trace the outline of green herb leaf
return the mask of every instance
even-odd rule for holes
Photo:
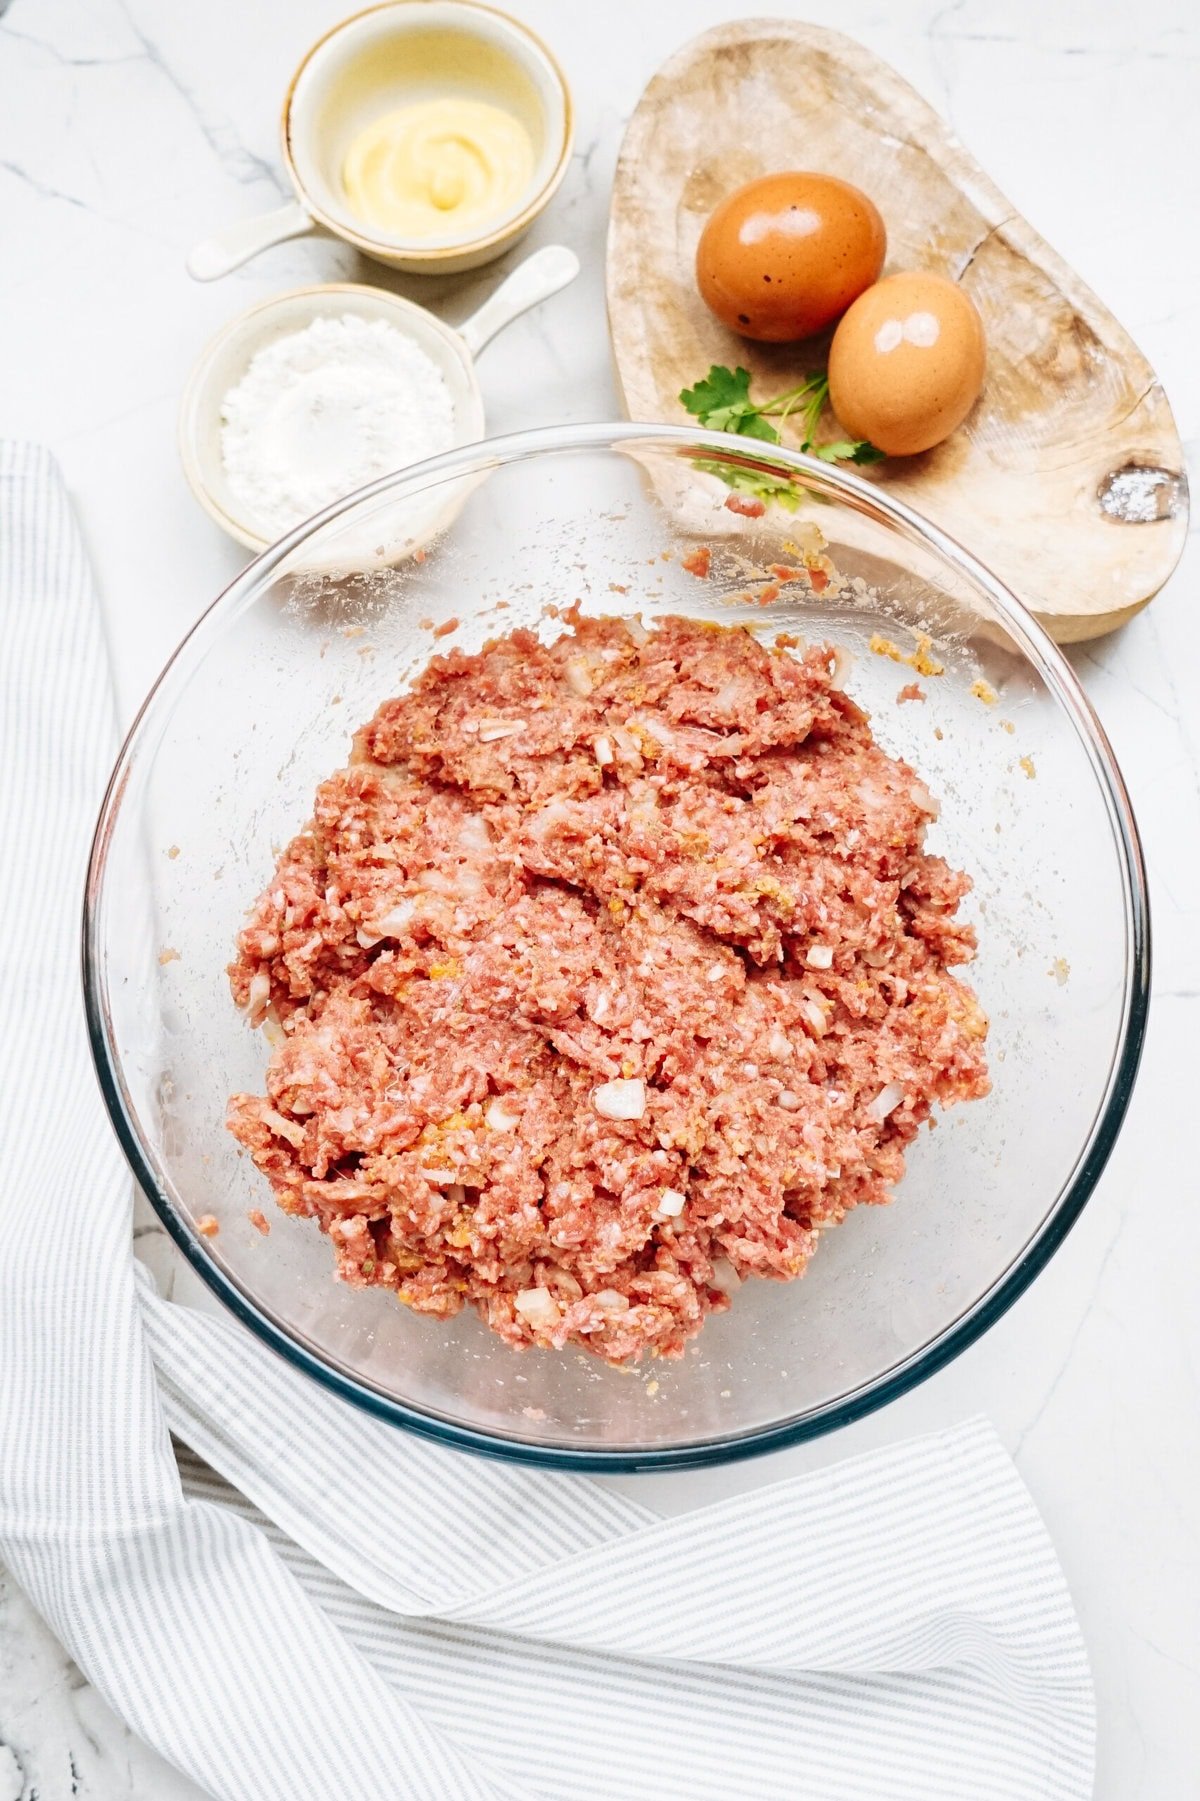
[[[818,446],[813,440],[828,397],[828,379],[821,371],[767,402],[757,403],[750,396],[751,373],[742,366],[732,371],[726,365],[712,365],[706,377],[678,395],[682,406],[705,427],[770,443],[782,443],[780,432],[766,415],[776,415],[782,425],[795,410],[802,435],[801,450],[827,462],[848,461],[862,466],[882,460],[883,453],[865,441],[840,440]],[[699,461],[694,466],[720,476],[731,487],[794,510],[800,501],[796,483],[751,471],[731,469],[720,463]]]
[[[751,378],[749,371],[740,367],[734,372],[723,366],[715,365],[710,368],[708,376],[680,394],[681,403],[706,426],[714,430],[742,432],[745,428],[742,422],[758,411],[750,397],[749,390]]]
[[[781,442],[779,431],[760,413],[756,412],[741,417],[734,428],[741,435],[776,444]]]
[[[822,460],[833,462],[846,461],[861,465],[873,463],[883,459],[883,453],[866,441],[839,440],[826,444],[809,446],[810,453]]]
[[[703,419],[718,409],[731,407],[739,403],[750,405],[749,389],[751,378],[749,371],[740,366],[733,372],[727,366],[713,365],[707,375],[692,388],[682,391],[679,398],[688,411]]]
[[[797,485],[786,478],[776,477],[765,471],[758,471],[706,459],[696,459],[692,465],[697,471],[715,475],[733,490],[751,495],[766,502],[773,501],[789,511],[796,511],[800,500],[800,491]]]
[[[853,455],[850,460],[859,465],[869,465],[886,460],[886,453],[868,441],[856,442]]]

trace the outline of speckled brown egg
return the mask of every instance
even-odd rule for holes
[[[696,276],[702,298],[726,327],[758,341],[785,342],[809,337],[832,324],[879,275],[887,246],[883,220],[871,200],[853,185],[827,174],[783,172],[756,179],[726,197],[710,216],[697,247]]]
[[[930,272],[910,272],[887,277],[862,294],[845,314],[832,340],[828,368],[831,407],[849,437],[866,439],[888,455],[912,455],[940,443],[964,421],[982,389],[987,348],[981,318],[972,300],[951,280]]]

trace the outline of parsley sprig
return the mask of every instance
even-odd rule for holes
[[[751,372],[742,367],[732,370],[722,365],[713,365],[705,378],[680,393],[681,404],[707,428],[776,444],[782,442],[781,427],[794,415],[801,437],[801,450],[828,462],[846,461],[863,466],[881,460],[883,453],[866,441],[837,440],[820,444],[814,441],[830,390],[826,374],[817,373],[766,402],[755,402],[750,395]],[[706,465],[735,487],[795,506],[793,485],[766,475],[743,471],[725,473],[718,465]]]

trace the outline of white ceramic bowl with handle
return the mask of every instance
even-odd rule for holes
[[[224,396],[243,378],[255,354],[279,339],[304,329],[317,317],[341,317],[351,314],[368,321],[381,320],[403,332],[433,360],[447,383],[453,406],[455,447],[475,442],[485,435],[485,411],[474,359],[497,334],[520,315],[567,286],[579,272],[579,258],[564,245],[541,247],[518,265],[466,321],[453,328],[425,308],[382,289],[350,283],[322,284],[289,291],[257,304],[230,321],[205,348],[191,373],[181,403],[179,439],[185,474],[200,503],[233,538],[257,554],[271,541],[230,487],[220,445]],[[410,544],[384,547],[384,562],[417,547],[419,539]]]
[[[233,223],[196,246],[186,264],[196,280],[220,278],[270,246],[299,236],[331,235],[349,242],[374,259],[410,273],[454,273],[477,267],[500,256],[521,237],[551,199],[566,173],[573,140],[572,102],[565,75],[545,45],[525,26],[477,0],[389,0],[340,22],[312,46],[287,87],[281,123],[282,155],[297,197],[275,211]],[[516,117],[530,136],[535,164],[524,192],[485,226],[429,240],[407,240],[371,229],[349,206],[342,175],[346,154],[357,135],[383,113],[405,103],[446,93],[499,105]]]

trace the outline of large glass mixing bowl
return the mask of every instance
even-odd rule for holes
[[[715,1461],[783,1445],[850,1421],[916,1384],[981,1335],[1044,1266],[1087,1200],[1113,1144],[1131,1092],[1145,1025],[1149,952],[1144,872],[1129,802],[1105,736],[1063,657],[1010,594],[951,540],[888,497],[886,485],[744,440],[671,428],[598,425],[532,432],[469,447],[384,480],[304,526],[253,562],[209,609],[169,663],[126,740],[99,821],[86,893],[85,984],[93,1047],[111,1116],[135,1173],[181,1250],[236,1316],[299,1368],[378,1417],[455,1444],[551,1465],[613,1470]],[[943,804],[929,845],[972,874],[980,951],[970,974],[990,1018],[991,1097],[951,1111],[912,1148],[893,1206],[858,1209],[828,1235],[801,1282],[748,1281],[682,1357],[628,1374],[577,1351],[514,1353],[468,1312],[447,1323],[413,1314],[387,1293],[337,1285],[329,1246],[313,1223],[285,1217],[222,1123],[229,1092],[258,1087],[269,1048],[231,1004],[225,973],[242,913],[270,876],[274,853],[306,820],[316,783],[346,760],[350,732],[448,642],[471,647],[522,622],[557,630],[542,609],[580,601],[589,613],[674,612],[836,641],[853,656],[846,686],[870,711],[882,746],[909,759]],[[770,576],[822,542],[835,575],[823,592]],[[712,550],[708,574],[690,573],[682,560],[701,543]],[[890,648],[945,669],[925,676],[894,660]],[[916,679],[926,699],[897,705],[899,689]],[[752,492],[767,479],[794,510]],[[257,1206],[271,1218],[269,1238],[247,1220]],[[220,1222],[215,1238],[196,1230],[205,1214]]]

